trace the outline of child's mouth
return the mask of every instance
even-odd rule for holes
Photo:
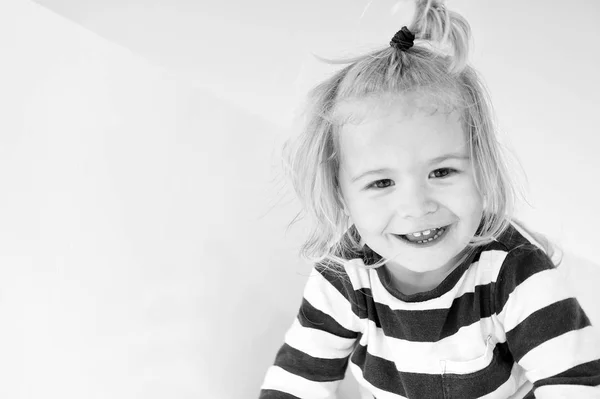
[[[403,235],[394,235],[404,242],[412,245],[421,247],[425,247],[437,244],[447,233],[450,228],[450,225],[446,226],[440,227],[420,232],[411,234]]]

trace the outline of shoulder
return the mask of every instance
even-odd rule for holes
[[[523,279],[542,270],[555,268],[553,263],[543,247],[525,230],[520,228],[516,223],[511,223],[495,241],[479,248],[476,259],[480,263],[480,267],[485,270],[491,280],[499,284],[505,283],[512,278],[519,278]]]
[[[361,318],[365,317],[367,309],[371,308],[373,304],[373,296],[371,284],[371,272],[365,265],[362,259],[354,259],[347,261],[343,266],[334,266],[321,263],[314,266],[313,275],[314,282],[310,282],[310,278],[305,293],[306,298],[311,292],[313,297],[317,292],[322,296],[327,297],[329,301],[341,301],[349,303],[354,314]]]
[[[497,279],[497,285],[506,289],[513,289],[530,278],[540,273],[547,271],[554,271],[555,267],[548,255],[540,248],[532,244],[527,244],[511,249],[506,255],[499,271]]]
[[[544,245],[537,240],[535,234],[529,231],[524,227],[520,225],[520,222],[512,221],[511,222],[498,238],[496,244],[502,247],[507,251],[519,248],[523,246],[533,246],[545,252]]]
[[[520,230],[518,225],[513,224],[498,238],[499,250],[502,254],[499,260],[498,269],[495,285],[495,295],[498,310],[502,309],[511,295],[518,291],[520,299],[525,300],[529,297],[538,295],[543,290],[552,289],[552,287],[560,284],[560,278],[555,265],[544,249],[524,230]]]
[[[507,279],[516,278],[525,279],[539,272],[546,270],[554,269],[555,266],[542,245],[529,233],[525,229],[513,221],[509,226],[497,240],[506,255],[500,268],[499,279]]]
[[[344,265],[335,264],[328,261],[323,261],[315,264],[311,278],[316,276],[324,283],[331,285],[346,296],[350,293],[365,288],[370,288],[369,274],[367,269],[361,259],[351,259],[344,263]]]

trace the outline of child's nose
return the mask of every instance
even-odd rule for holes
[[[420,218],[437,210],[437,204],[431,197],[429,188],[424,184],[415,183],[411,184],[405,184],[398,192],[396,204],[397,213],[404,218]]]

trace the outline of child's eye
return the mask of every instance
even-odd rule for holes
[[[392,185],[392,180],[388,179],[383,179],[374,182],[368,186],[367,185],[367,189],[372,188],[381,189],[386,188]],[[382,182],[388,182],[391,184],[387,185],[381,185]]]
[[[430,177],[438,178],[442,178],[447,177],[458,172],[454,169],[450,168],[439,168],[441,169],[437,169],[432,172],[431,171]]]

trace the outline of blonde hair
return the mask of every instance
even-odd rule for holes
[[[359,234],[344,211],[344,203],[337,177],[340,164],[338,134],[345,121],[336,112],[341,102],[390,95],[415,93],[461,110],[477,186],[484,199],[484,213],[480,233],[473,238],[458,261],[463,261],[478,247],[494,241],[510,224],[514,211],[516,192],[496,136],[491,103],[487,92],[477,72],[467,64],[469,50],[470,26],[462,16],[445,8],[441,1],[423,0],[417,2],[415,16],[408,28],[415,36],[415,46],[403,52],[390,46],[356,58],[327,62],[349,64],[310,91],[308,96],[300,136],[283,144],[284,166],[304,211],[311,223],[312,229],[299,254],[309,262],[318,262],[332,267],[341,266],[350,259],[359,255],[362,247]],[[387,259],[382,259],[369,267],[378,267],[385,263]],[[440,50],[445,45],[451,51],[447,54]]]

